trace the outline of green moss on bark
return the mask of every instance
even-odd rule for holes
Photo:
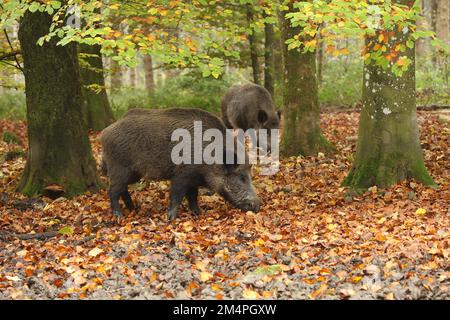
[[[342,184],[355,189],[363,189],[373,186],[386,187],[405,179],[415,179],[427,185],[435,185],[425,167],[419,137],[416,112],[415,89],[415,73],[414,62],[400,78],[394,75],[390,69],[386,70],[372,63],[364,66],[363,106],[360,117],[358,141],[356,155],[352,169]],[[407,38],[401,33],[396,33],[396,42],[401,41],[405,42]],[[414,48],[406,50],[405,54],[414,61]]]
[[[51,17],[45,13],[33,13],[27,12],[22,19],[19,30],[19,36],[24,64],[26,95],[29,149],[26,166],[17,190],[29,196],[43,194],[46,187],[53,184],[60,185],[65,191],[66,197],[81,193],[88,189],[97,189],[98,185],[95,161],[92,156],[83,113],[83,102],[79,72],[76,45],[56,46],[57,38],[41,46],[36,45],[37,40],[48,32],[51,22]]]

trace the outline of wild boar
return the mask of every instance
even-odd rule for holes
[[[261,203],[253,187],[248,160],[241,164],[227,162],[208,164],[204,163],[196,164],[194,162],[175,164],[171,156],[173,148],[178,144],[172,138],[173,132],[177,129],[186,129],[190,136],[194,135],[194,121],[201,121],[203,129],[218,129],[225,140],[226,134],[226,128],[220,119],[205,111],[197,109],[174,108],[170,109],[133,109],[129,111],[119,120],[103,130],[100,138],[102,146],[103,161],[109,178],[109,196],[113,213],[118,216],[123,216],[119,204],[119,196],[129,210],[133,210],[134,206],[128,190],[128,185],[136,182],[143,177],[153,181],[171,180],[168,217],[172,219],[176,218],[178,208],[184,197],[188,200],[189,208],[197,215],[201,211],[197,200],[199,187],[206,187],[222,196],[235,207],[245,211],[258,211]],[[223,142],[223,155],[231,156],[236,160],[236,153]],[[207,142],[202,141],[203,148]]]
[[[280,111],[276,111],[272,98],[269,92],[262,86],[251,83],[249,84],[233,86],[227,91],[222,99],[221,104],[222,118],[225,124],[228,128],[248,130],[249,129],[270,129],[278,129],[281,115]]]

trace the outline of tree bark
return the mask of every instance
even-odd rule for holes
[[[434,184],[425,167],[419,139],[419,134],[416,113],[415,86],[415,52],[413,48],[407,50],[404,54],[413,61],[408,70],[400,77],[395,76],[390,69],[386,70],[373,63],[364,66],[363,105],[360,117],[358,141],[356,155],[352,169],[344,181],[344,185],[349,186],[356,190],[363,189],[373,186],[386,187],[405,179],[413,178],[429,186]],[[406,43],[406,37],[400,32],[396,32],[396,38],[395,43],[401,42]],[[405,0],[397,0],[397,3],[405,3]]]
[[[250,49],[251,65],[252,65],[253,77],[254,83],[259,85],[260,83],[260,68],[258,58],[258,52],[257,47],[255,30],[251,30],[251,32],[248,36],[249,45]],[[252,23],[253,23],[254,17],[253,9],[252,9],[250,5],[248,5],[247,10],[247,21],[249,25],[249,28]]]
[[[440,39],[448,44],[450,40],[449,34],[450,30],[450,2],[447,0],[437,0],[437,4],[436,31],[437,35]]]
[[[46,186],[56,184],[63,188],[66,196],[70,196],[81,193],[88,189],[97,189],[98,183],[95,161],[92,155],[85,122],[83,116],[83,99],[82,95],[76,44],[69,44],[65,46],[56,46],[57,38],[41,46],[36,45],[37,40],[48,33],[52,17],[45,13],[33,13],[27,12],[22,19],[19,31],[19,39],[22,50],[25,77],[29,148],[26,166],[18,187],[19,191],[29,196],[45,193]]]
[[[437,32],[437,17],[438,1],[440,0],[430,0],[430,5],[431,11],[430,15],[431,17],[431,25],[432,29],[436,34]],[[437,56],[435,52],[432,57],[433,64],[436,65],[437,63]]]
[[[449,0],[438,0],[437,3],[436,29],[437,37],[448,45],[450,40],[450,14],[449,10],[450,8],[450,4]],[[443,54],[439,54],[436,61],[439,68],[443,71],[447,84],[448,82],[448,57]]]
[[[130,68],[129,73],[129,84],[131,88],[135,88],[136,84],[136,67],[132,67],[134,68]]]
[[[284,124],[280,149],[281,156],[315,155],[320,151],[329,152],[334,149],[322,134],[320,127],[320,115],[318,93],[318,85],[316,73],[316,58],[315,53],[303,53],[298,50],[288,50],[287,45],[283,44],[284,78],[283,94],[284,106]],[[282,19],[282,33],[283,43],[298,34],[300,30],[298,27],[292,27],[288,19]],[[290,12],[295,12],[291,3],[290,8]]]
[[[111,64],[110,68],[111,72],[110,78],[111,82],[110,87],[111,87],[111,91],[117,91],[121,89],[122,87],[122,69],[118,62],[112,59],[111,60]]]
[[[438,11],[437,13],[438,7],[438,1],[440,0],[430,0],[431,14],[431,23],[432,29],[436,34],[437,32],[437,17]]]
[[[265,52],[264,59],[265,57],[264,70],[264,86],[269,92],[274,99],[274,70],[275,72],[274,63],[274,43],[275,37],[273,24],[267,23],[265,25]]]
[[[323,79],[323,72],[324,54],[324,44],[323,42],[319,42],[318,44],[317,53],[317,58],[316,56],[317,62],[317,75],[319,84],[321,84]]]
[[[421,5],[421,17],[418,19],[417,24],[419,27],[426,28],[427,23],[426,14],[426,5],[422,0]],[[417,56],[423,56],[426,52],[426,45],[427,47],[426,39],[418,39],[416,43],[416,52]]]
[[[144,59],[144,63],[145,83],[145,87],[149,95],[153,95],[155,88],[155,84],[153,68],[153,64],[152,57],[149,55],[145,55],[143,59]]]
[[[98,131],[102,130],[115,121],[108,99],[105,87],[104,71],[102,59],[100,51],[101,47],[97,45],[90,46],[85,44],[79,45],[80,53],[92,55],[96,55],[91,57],[83,57],[80,69],[80,74],[82,82],[82,91],[86,102],[85,107],[85,116],[88,128]],[[87,86],[92,85],[92,84],[97,85],[100,92],[97,92]]]

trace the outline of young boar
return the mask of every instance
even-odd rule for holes
[[[276,110],[270,94],[264,87],[254,84],[232,86],[225,94],[221,102],[222,117],[225,124],[228,128],[247,130],[251,128],[256,129],[279,129],[280,113]]]
[[[221,120],[205,111],[197,109],[189,109],[174,108],[155,110],[133,109],[129,111],[119,120],[102,131],[100,140],[103,148],[103,159],[110,182],[109,195],[113,213],[118,216],[122,215],[119,203],[120,196],[129,210],[133,210],[134,206],[127,188],[129,184],[135,183],[142,177],[154,181],[171,180],[168,219],[176,218],[178,208],[184,197],[188,200],[189,207],[195,215],[200,213],[198,202],[198,188],[204,186],[221,195],[234,206],[245,211],[258,211],[261,203],[252,184],[250,173],[250,166],[246,160],[244,164],[207,164],[203,163],[199,164],[173,163],[171,156],[172,150],[178,142],[171,139],[174,129],[185,129],[194,137],[194,121],[201,121],[203,130],[214,128],[220,130],[225,140],[226,134],[226,128]],[[223,155],[233,152],[231,156],[235,157],[234,150],[227,149],[224,141]],[[202,145],[207,145],[203,140]]]

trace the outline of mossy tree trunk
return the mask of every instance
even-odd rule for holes
[[[284,109],[283,115],[284,121],[280,151],[281,156],[316,155],[319,151],[326,152],[331,152],[334,148],[326,139],[322,134],[320,127],[320,115],[318,93],[318,85],[316,73],[316,58],[315,53],[303,53],[298,49],[288,50],[287,45],[283,45],[284,79],[283,93]],[[283,43],[299,33],[300,29],[296,27],[292,27],[289,20],[281,19],[282,25],[282,33]],[[290,11],[295,12],[290,4]]]
[[[103,129],[115,121],[108,99],[105,87],[104,71],[101,53],[101,47],[97,45],[89,45],[83,44],[79,46],[80,54],[89,54],[85,57],[82,57],[80,71],[82,83],[82,91],[86,102],[85,105],[85,115],[88,128],[98,131]],[[91,88],[88,86],[94,86]]]
[[[360,117],[356,156],[351,170],[343,184],[356,190],[368,188],[372,186],[386,187],[405,179],[414,178],[423,183],[429,185],[434,184],[425,167],[419,139],[419,134],[416,113],[415,86],[415,53],[413,47],[402,54],[413,60],[407,71],[400,77],[395,76],[390,69],[385,70],[373,63],[364,66],[363,105]],[[402,33],[397,32],[395,43],[407,41]]]
[[[45,13],[33,13],[27,12],[20,23],[19,38],[24,62],[29,146],[27,163],[17,190],[29,196],[45,193],[46,186],[56,184],[64,188],[65,196],[71,196],[83,192],[87,189],[97,189],[98,183],[95,160],[92,155],[85,122],[83,118],[83,102],[76,45],[56,46],[57,38],[41,46],[36,45],[37,40],[48,33],[52,17]]]
[[[264,47],[265,45],[264,66],[264,86],[269,92],[274,99],[274,69],[275,71],[274,64],[274,47],[275,37],[274,28],[273,24],[269,23],[265,23],[265,42]]]

